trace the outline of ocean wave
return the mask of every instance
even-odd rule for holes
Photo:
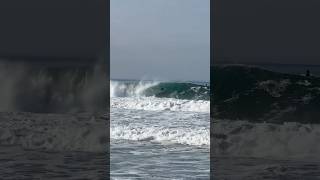
[[[311,76],[308,77],[299,75],[279,73],[251,66],[231,65],[226,66],[215,66],[212,70],[212,78],[214,82],[213,93],[213,117],[221,119],[248,120],[254,122],[267,122],[278,123],[289,122],[312,123],[320,123],[320,119],[318,118],[320,115],[320,78]]]
[[[106,74],[97,63],[91,66],[85,67],[72,66],[68,67],[42,66],[33,65],[28,63],[6,61],[0,60],[0,111],[14,111],[48,113],[58,113],[81,112],[85,111],[90,112],[105,109],[106,103],[106,93],[107,88],[106,84],[101,82],[106,80]]]
[[[111,98],[110,104],[111,108],[131,109],[144,110],[162,111],[166,110],[171,111],[178,111],[199,112],[210,112],[210,101],[198,100],[188,100],[169,98],[144,97],[118,97],[116,98]]]
[[[215,120],[211,132],[212,143],[211,150],[215,156],[221,156],[225,155],[227,156],[250,157],[256,157],[284,159],[292,158],[301,159],[315,159],[320,160],[319,151],[320,153],[320,144],[318,143],[320,139],[320,125],[316,124],[304,124],[293,122],[288,122],[281,125],[280,124],[262,123],[251,123],[246,121]]]
[[[199,100],[210,100],[210,87],[208,86],[194,83],[172,82],[160,82],[142,81],[136,82],[130,81],[132,82],[118,81],[110,81],[110,97],[148,97],[152,96],[160,98],[174,98],[178,99]]]
[[[165,144],[181,144],[185,145],[204,146],[209,146],[210,144],[209,128],[203,128],[199,127],[195,128],[184,128],[180,127],[180,128],[176,127],[172,128],[168,127],[148,126],[143,127],[139,126],[129,125],[124,125],[122,126],[118,125],[110,128],[111,134],[112,139],[120,139],[138,141],[150,141],[157,142]]]
[[[106,152],[106,146],[108,142],[108,136],[106,128],[108,124],[104,118],[95,118],[85,114],[72,115],[54,114],[17,113],[0,113],[0,146],[13,145],[17,145],[22,147],[25,149],[49,151],[57,152],[64,151],[102,152],[100,153]]]

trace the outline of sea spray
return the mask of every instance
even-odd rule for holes
[[[140,81],[136,83],[123,82],[119,81],[112,81],[111,79],[110,84],[110,97],[137,97],[144,96],[144,91],[149,88],[155,86],[159,84],[158,82],[149,82]]]
[[[184,82],[168,82],[146,81],[110,81],[110,97],[149,97],[151,96],[161,98],[173,98],[178,99],[199,100],[210,100],[210,87],[205,84],[201,84]]]

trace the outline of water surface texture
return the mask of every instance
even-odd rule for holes
[[[272,71],[255,66],[237,65],[225,65],[212,67],[214,85],[212,113],[213,119],[211,148],[213,155],[213,172],[215,179],[320,179],[320,146],[319,142],[320,138],[320,123],[319,119],[320,105],[320,78],[312,74],[308,76],[294,73],[289,73],[290,66],[286,67],[286,72],[280,72]],[[316,70],[312,68],[312,73]],[[305,70],[304,66],[300,69]]]
[[[209,95],[209,87],[204,84],[194,83],[168,82],[149,82],[127,81],[112,81],[110,86],[111,98],[111,112],[110,116],[111,120],[111,177],[114,179],[209,179],[210,166],[209,153],[210,138],[209,133],[209,114],[210,110]]]
[[[108,165],[109,159],[106,146],[108,141],[108,135],[106,129],[108,120],[106,115],[92,117],[88,114],[53,114],[0,112],[0,175],[1,179],[84,179],[108,179]]]

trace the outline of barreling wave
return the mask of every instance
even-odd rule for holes
[[[289,122],[312,123],[320,123],[320,78],[311,76],[312,77],[274,72],[255,67],[240,65],[229,65],[227,66],[215,66],[212,70],[212,77],[214,85],[213,90],[213,103],[212,110],[214,118],[222,119],[245,120],[256,122],[267,122],[278,123]]]
[[[280,159],[286,159],[290,158],[308,160],[319,160],[320,144],[318,143],[320,138],[320,124],[303,124],[295,122],[287,122],[283,124],[263,123],[253,123],[246,121],[215,120],[211,130],[211,137],[212,139],[211,150],[214,155],[222,156],[251,157],[273,158]]]
[[[135,82],[115,81],[111,81],[110,86],[110,93],[111,97],[149,97],[151,96],[161,98],[173,98],[177,99],[198,100],[210,100],[210,86],[193,83],[175,82],[152,82],[148,81],[144,82],[145,81]]]

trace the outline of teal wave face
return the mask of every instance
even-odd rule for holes
[[[278,123],[294,121],[294,122],[311,123],[320,123],[320,78],[303,76],[290,74],[284,74],[270,71],[254,67],[242,66],[217,66],[212,68],[213,90],[212,106],[213,118],[247,120],[257,122],[269,122]]]
[[[210,100],[210,86],[204,83],[198,83],[176,82],[163,82],[141,81],[121,81],[111,81],[110,88],[111,97],[134,97],[143,96],[148,97],[152,96],[160,98],[171,98],[191,100]]]
[[[144,95],[147,96],[153,96],[161,98],[174,98],[178,99],[199,100],[209,100],[210,98],[210,87],[205,85],[196,84],[190,83],[172,83],[168,82],[166,83],[160,83],[157,85],[148,88],[144,91]]]

